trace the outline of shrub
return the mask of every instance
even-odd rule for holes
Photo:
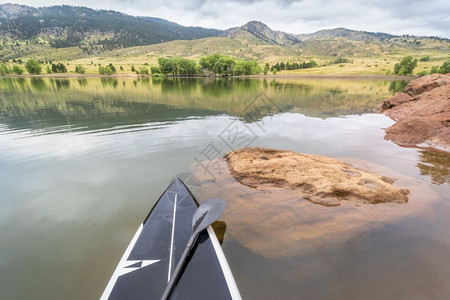
[[[99,64],[98,70],[99,74],[104,75],[106,74],[106,68],[100,65]]]
[[[38,61],[34,59],[31,59],[27,61],[25,65],[25,69],[26,69],[28,73],[33,74],[40,74],[42,70],[42,68],[39,62],[40,61]]]
[[[66,73],[67,71],[67,70],[66,66],[62,63],[58,63],[56,64],[52,64],[52,72],[55,73]]]
[[[439,71],[439,66],[432,66],[432,68],[430,70],[430,74],[438,73]]]
[[[403,58],[402,58],[400,62],[394,65],[394,74],[403,75],[411,75],[413,71],[413,70],[417,65],[417,59],[413,59],[413,57],[411,56],[407,56]]]
[[[149,70],[147,68],[143,67],[144,68],[140,68],[140,74],[143,75],[149,75]]]
[[[105,74],[108,75],[113,75],[111,74],[115,73],[109,64],[108,66],[106,66],[105,70]]]
[[[0,73],[1,75],[10,74],[12,72],[10,68],[5,64],[1,64],[0,67]]]
[[[420,59],[419,61],[423,62],[430,61],[430,56],[426,56],[421,58]]]
[[[161,73],[159,68],[157,67],[152,66],[150,69],[151,70],[151,74],[157,74]]]
[[[428,74],[427,71],[424,70],[418,73],[416,74],[420,77],[422,77]]]
[[[445,74],[450,73],[450,60],[447,61],[443,63],[443,64],[438,71],[440,73]]]
[[[348,63],[349,61],[349,59],[342,57],[340,57],[334,61],[334,64],[339,64]]]
[[[78,64],[75,68],[75,72],[79,74],[85,74],[86,70],[83,66],[79,65]]]
[[[24,69],[22,67],[15,65],[14,65],[12,69],[12,72],[18,75],[22,75],[24,73]]]
[[[110,68],[112,73],[116,73],[116,69],[114,65],[111,63],[106,67],[109,67]],[[109,75],[111,75],[110,73]]]

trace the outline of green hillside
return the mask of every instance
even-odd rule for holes
[[[223,31],[196,27],[185,27],[162,19],[143,17],[134,17],[112,11],[94,10],[81,7],[59,6],[40,8],[8,4],[0,5],[0,59],[10,65],[34,58],[47,65],[53,62],[64,62],[70,72],[74,72],[75,65],[82,65],[88,73],[97,73],[99,64],[114,64],[122,67],[117,73],[130,73],[133,65],[136,68],[156,65],[159,57],[177,56],[198,60],[203,56],[217,53],[240,59],[256,59],[263,67],[266,63],[272,66],[278,63],[300,64],[313,60],[318,67],[293,70],[278,70],[280,74],[346,74],[351,75],[358,74],[381,75],[389,74],[402,57],[409,55],[420,60],[413,74],[423,71],[427,72],[434,66],[439,66],[449,59],[449,40],[436,37],[397,36],[389,34],[358,31],[341,28],[320,31],[310,34],[291,34],[270,29],[267,25],[257,21],[252,21],[242,26]]]
[[[63,6],[56,6],[37,8],[3,3],[0,7],[0,34],[3,44],[3,49],[7,50],[9,48],[13,50],[24,42],[26,46],[37,45],[48,45],[54,48],[59,48],[77,46],[81,48],[85,53],[90,54],[99,50],[154,44],[174,40],[187,40],[219,35],[222,31],[214,29],[208,29],[200,27],[185,27],[178,24],[157,18],[129,16],[115,11],[95,10],[83,7]]]

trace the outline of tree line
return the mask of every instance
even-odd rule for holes
[[[297,63],[298,62],[284,62],[278,63],[278,62],[270,67],[270,70],[273,72],[275,68],[277,71],[284,70],[294,70],[317,67],[319,65],[313,60],[308,60],[310,61]]]
[[[177,57],[173,58],[158,58],[158,67],[151,67],[151,74],[160,74],[176,76],[192,76],[196,75],[211,76],[228,76],[251,75],[256,75],[260,74],[262,70],[257,61],[253,60],[241,60],[232,58],[228,56],[216,54],[214,54],[201,58],[198,63],[196,61],[184,58]]]

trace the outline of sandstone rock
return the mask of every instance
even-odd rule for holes
[[[413,146],[424,143],[431,147],[438,148],[445,151],[450,151],[450,74],[433,74],[414,81],[405,88],[406,95],[415,95],[410,101],[401,101],[407,99],[407,96],[398,96],[397,100],[394,99],[397,95],[382,104],[388,109],[384,113],[397,122],[397,123],[386,129],[386,134],[385,138],[403,146]],[[391,102],[393,105],[389,107]]]
[[[405,93],[399,93],[387,100],[383,101],[381,108],[383,111],[397,106],[403,103],[408,102],[414,99],[412,97]]]
[[[232,176],[242,184],[262,190],[275,187],[293,190],[298,190],[303,198],[317,204],[328,206],[339,206],[344,201],[357,205],[384,203],[391,202],[404,203],[408,201],[408,190],[398,189],[392,185],[393,179],[384,177],[354,168],[350,165],[334,159],[317,155],[300,154],[295,152],[260,148],[246,148],[229,152],[225,157]]]
[[[431,74],[433,75],[424,76],[415,80],[408,85],[404,88],[404,92],[409,95],[413,97],[438,87],[450,84],[450,74]]]

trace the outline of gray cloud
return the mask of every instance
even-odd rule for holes
[[[63,4],[92,7],[98,9],[111,9],[134,15],[159,17],[185,25],[192,26],[200,26],[224,29],[241,25],[251,20],[259,20],[267,24],[274,29],[294,33],[306,33],[328,28],[342,27],[358,30],[384,32],[396,34],[433,35],[450,38],[450,0],[431,0],[427,1],[415,0],[373,0],[369,1],[353,0],[341,1],[319,0],[265,0],[261,1],[251,0],[190,0],[178,1],[156,0],[99,0],[95,1],[75,0],[15,0],[16,3],[34,6],[45,6]],[[0,0],[0,4],[9,2]]]

